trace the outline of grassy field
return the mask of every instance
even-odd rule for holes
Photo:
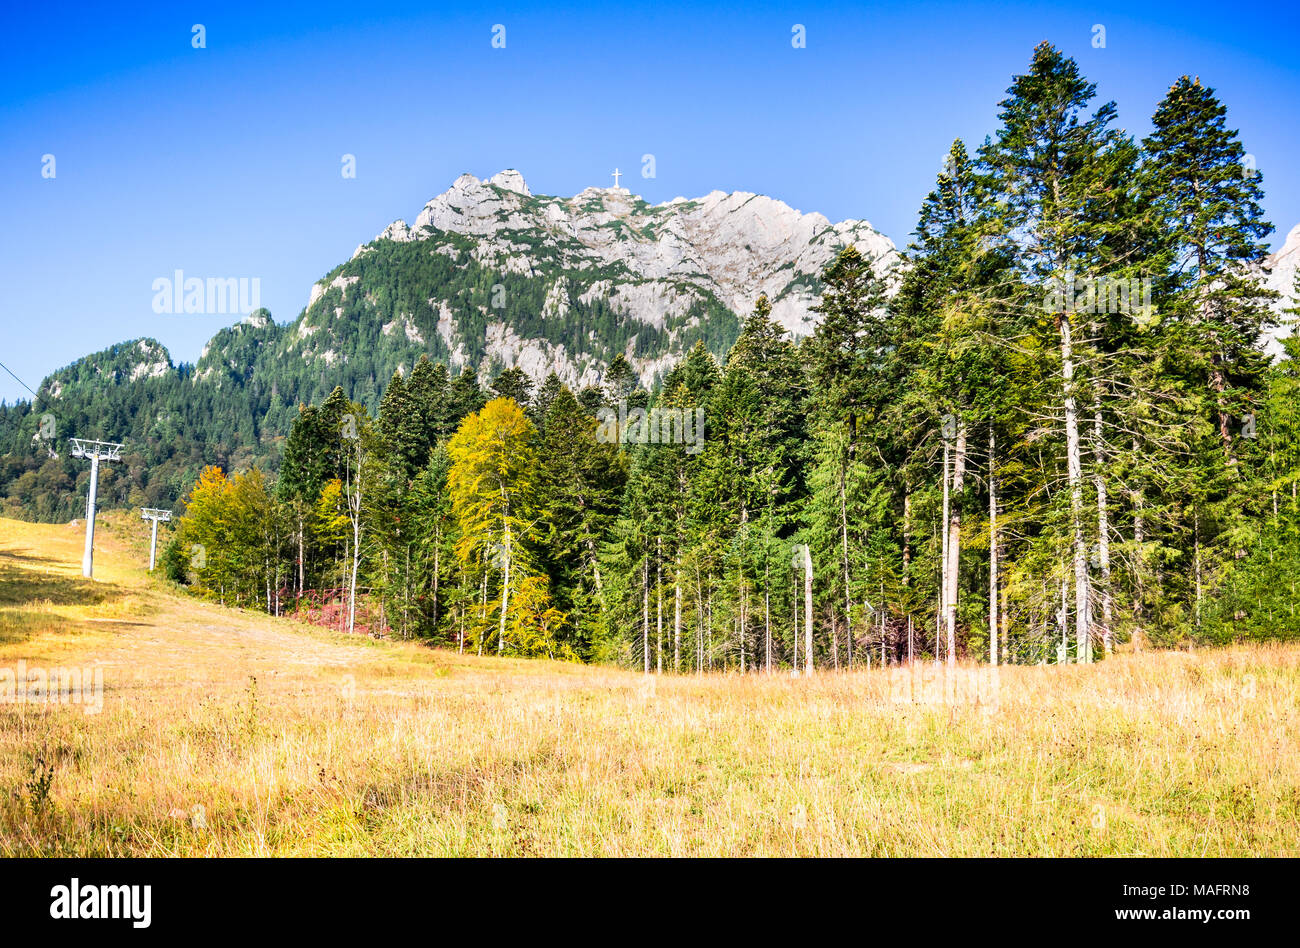
[[[932,683],[911,692],[895,672],[824,673],[809,680],[783,676],[645,677],[614,669],[467,656],[405,643],[376,641],[194,602],[144,574],[146,524],[111,514],[99,534],[95,583],[80,578],[81,530],[0,520],[0,670],[100,669],[103,706],[9,698],[0,703],[0,855],[1060,855],[1300,855],[1300,647],[1243,647],[1211,652],[1124,655],[1089,668],[1002,668],[994,689],[944,702]]]

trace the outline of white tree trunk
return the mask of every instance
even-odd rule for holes
[[[1135,556],[1135,597],[1136,601],[1134,606],[1135,624],[1133,635],[1134,651],[1142,651],[1144,632],[1145,587],[1146,575],[1144,501],[1143,490],[1139,487],[1131,492],[1133,507]]]
[[[989,437],[989,563],[989,625],[990,665],[995,666],[999,664],[998,645],[999,632],[998,619],[998,551],[997,524],[997,502],[995,468],[995,458],[996,440],[994,432],[990,426]]]
[[[803,555],[804,585],[805,659],[805,674],[810,677],[814,671],[813,652],[812,598],[813,582],[813,568],[810,549],[805,545],[802,551]]]
[[[509,522],[506,518],[503,531],[504,543],[502,594],[501,613],[499,627],[498,654],[503,654],[507,617],[512,564],[511,531]]]
[[[354,630],[356,606],[356,594],[359,565],[359,549],[361,530],[360,520],[361,490],[358,476],[358,483],[356,491],[355,504],[349,502],[353,531],[352,558],[348,615],[348,632],[352,634]]]
[[[950,446],[945,435],[944,442],[942,484],[942,520],[940,525],[941,541],[941,573],[940,577],[938,611],[936,619],[936,631],[935,664],[939,663],[942,650],[943,629],[946,615],[947,579],[949,567],[948,550],[949,534],[948,530],[950,497],[949,492],[949,460]]]
[[[300,599],[305,589],[305,548],[304,525],[301,507],[299,507],[298,514],[298,595]]]
[[[959,591],[959,574],[961,511],[960,494],[963,489],[967,446],[965,420],[959,422],[955,442],[948,526],[946,589],[945,599],[947,650],[947,665],[955,668],[956,654],[956,615]]]
[[[851,618],[850,571],[847,531],[847,509],[846,496],[847,460],[841,473],[840,496],[841,527],[842,539],[842,563],[844,575],[845,615],[846,624],[848,665],[852,668],[853,658],[852,627]]]
[[[662,580],[660,560],[657,554],[656,565],[656,618],[657,640],[656,669],[658,674],[662,674],[663,668],[663,611]],[[661,540],[657,540],[657,551],[661,556]]]
[[[1074,361],[1070,318],[1067,314],[1059,316],[1062,361],[1067,459],[1067,474],[1070,491],[1072,536],[1073,540],[1073,568],[1075,584],[1075,605],[1076,661],[1082,664],[1091,660],[1091,611],[1088,560],[1082,522],[1083,508],[1081,449],[1077,406],[1074,390]]]
[[[764,594],[765,616],[765,671],[770,674],[772,667],[772,635],[771,622],[770,591],[765,587]]]
[[[648,571],[648,554],[643,562],[643,642],[644,674],[648,675],[650,671],[649,630],[649,594]]]
[[[1099,595],[1102,615],[1100,632],[1104,654],[1108,656],[1112,651],[1113,602],[1112,598],[1109,541],[1108,504],[1107,486],[1104,471],[1103,427],[1100,406],[1094,402],[1093,433],[1094,485],[1097,498],[1098,546],[1100,580]]]
[[[680,674],[681,625],[682,621],[682,590],[680,582],[680,553],[677,559],[676,568],[674,572],[674,671]]]

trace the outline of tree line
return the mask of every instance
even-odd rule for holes
[[[1186,76],[1173,83],[1140,142],[1118,127],[1115,103],[1101,103],[1074,61],[1043,43],[1002,100],[998,128],[974,153],[955,141],[922,208],[904,267],[889,272],[848,246],[825,269],[817,330],[797,342],[781,330],[762,296],[721,363],[700,343],[648,391],[619,355],[599,386],[573,392],[552,375],[537,387],[518,369],[505,370],[488,389],[427,359],[390,380],[374,416],[338,388],[318,405],[299,408],[274,482],[255,467],[230,478],[214,467],[200,477],[165,560],[171,573],[205,595],[278,613],[309,609],[319,621],[424,639],[461,650],[616,662],[655,671],[848,667],[967,658],[994,663],[1091,662],[1116,650],[1297,636],[1294,577],[1300,564],[1297,341],[1282,341],[1288,357],[1272,364],[1262,345],[1276,297],[1258,282],[1267,247],[1261,182],[1212,88]]]

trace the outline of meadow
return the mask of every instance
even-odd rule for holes
[[[527,659],[496,659],[347,634],[190,599],[147,572],[147,526],[125,514],[109,513],[99,531],[95,581],[80,577],[80,527],[0,520],[0,669],[102,669],[102,707],[0,693],[0,856],[1235,856],[1300,854],[1300,646],[1237,646],[1217,651],[1125,653],[1091,666],[1000,668],[991,691],[910,687],[934,670],[647,677],[636,671]]]

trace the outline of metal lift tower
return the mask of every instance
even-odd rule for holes
[[[93,578],[93,544],[96,506],[98,471],[100,461],[119,461],[124,444],[78,439],[70,439],[73,457],[88,458],[91,463],[91,472],[88,496],[86,522],[86,536],[83,560],[83,576]]]
[[[155,569],[156,547],[159,521],[166,522],[171,520],[171,511],[153,508],[142,508],[142,519],[151,520],[152,524],[151,546],[150,551],[149,572]]]

